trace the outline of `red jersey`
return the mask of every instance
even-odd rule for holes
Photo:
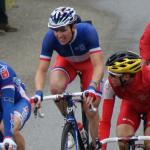
[[[142,71],[137,72],[132,82],[129,84],[123,87],[121,86],[114,86],[110,78],[105,83],[103,93],[103,98],[102,115],[99,128],[99,138],[102,139],[109,137],[111,124],[111,121],[113,110],[115,100],[115,96],[117,96],[125,101],[129,101],[127,102],[130,103],[138,113],[148,112],[150,109],[150,67],[148,66],[143,66],[141,70]]]
[[[150,61],[150,24],[149,22],[145,29],[143,35],[141,37],[139,45],[140,50],[140,54],[144,60],[146,60]]]

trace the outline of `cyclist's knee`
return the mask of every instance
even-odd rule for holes
[[[66,74],[58,72],[54,72],[51,74],[50,81],[50,90],[52,94],[58,94],[63,93],[67,86],[68,82],[68,76],[67,78]]]
[[[145,130],[144,136],[145,135],[146,136],[150,136],[150,127],[147,127]],[[150,150],[150,141],[148,140],[146,140],[145,143],[146,150]]]
[[[134,129],[131,125],[125,124],[121,124],[117,126],[117,136],[120,137],[127,137],[135,135],[134,134]]]
[[[50,92],[53,94],[60,94],[64,92],[67,86],[67,83],[65,82],[58,82],[60,81],[56,82],[50,83]]]

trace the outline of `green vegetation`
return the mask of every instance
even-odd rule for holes
[[[14,0],[6,0],[6,6],[7,8],[11,8],[14,4]]]

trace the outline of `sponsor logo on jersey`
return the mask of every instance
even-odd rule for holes
[[[80,51],[78,50],[82,51],[86,51],[87,50],[84,44],[81,44],[79,45],[74,48],[75,50],[76,51]]]
[[[0,69],[0,74],[2,78],[3,79],[7,79],[9,77],[9,73],[6,65],[3,65]]]

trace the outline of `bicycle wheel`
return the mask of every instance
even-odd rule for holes
[[[61,150],[82,150],[81,147],[80,143],[81,141],[80,142],[81,138],[80,140],[75,134],[75,131],[70,123],[66,123],[63,129],[61,141]]]

